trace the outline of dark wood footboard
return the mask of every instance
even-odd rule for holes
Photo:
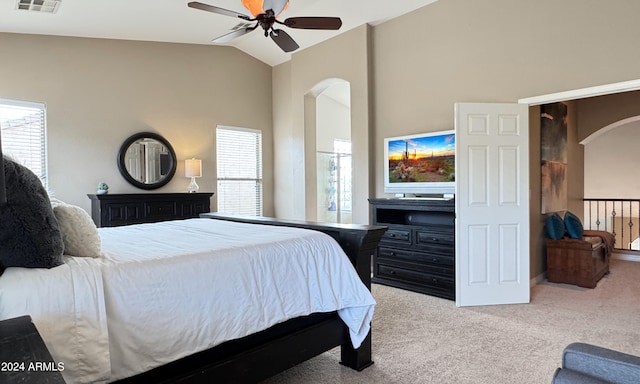
[[[371,345],[371,333],[356,350],[352,346],[348,330],[336,312],[331,312],[296,318],[244,338],[227,342],[213,348],[173,362],[133,377],[119,381],[118,383],[210,383],[214,382],[255,383],[285,370],[335,347],[341,346],[341,364],[360,371],[372,364]],[[386,228],[381,226],[334,224],[327,224],[303,221],[284,221],[271,218],[227,215],[212,213],[201,214],[201,218],[206,218],[267,225],[284,226],[316,230],[332,236],[340,245],[350,259],[367,288],[371,289],[371,258]]]
[[[387,227],[382,226],[347,224],[322,223],[307,221],[285,220],[279,220],[274,218],[223,214],[215,213],[205,213],[200,215],[201,218],[207,218],[223,220],[256,224],[271,225],[311,229],[325,233],[333,237],[340,245],[356,268],[361,279],[370,291],[371,288],[371,257],[376,249],[379,242]]]

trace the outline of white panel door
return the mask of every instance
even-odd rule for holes
[[[456,306],[522,303],[528,303],[530,299],[529,204],[529,153],[528,104],[496,104],[456,103],[455,108],[456,152],[456,177],[457,183],[456,206]]]

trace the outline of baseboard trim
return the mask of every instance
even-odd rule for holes
[[[640,255],[636,253],[633,254],[621,252],[620,251],[616,251],[612,253],[612,258],[627,261],[640,262]]]
[[[544,281],[545,281],[547,277],[546,278],[547,274],[546,271],[538,275],[531,279],[530,280],[530,288],[534,287],[535,285],[539,284]]]

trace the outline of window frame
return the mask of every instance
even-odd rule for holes
[[[45,103],[11,99],[6,99],[0,98],[0,130],[5,133],[0,143],[3,148],[8,148],[8,137],[6,131],[12,128],[7,127],[6,121],[10,120],[3,117],[3,109],[16,108],[26,108],[36,110],[34,113],[39,113],[40,125],[37,129],[39,130],[39,134],[33,136],[29,133],[30,137],[36,137],[38,142],[37,148],[34,151],[34,146],[28,145],[23,146],[25,151],[30,151],[28,158],[37,157],[38,166],[37,168],[30,164],[18,155],[7,150],[2,150],[2,154],[21,163],[37,175],[45,187],[48,188],[48,151],[47,120],[47,109]],[[14,147],[20,146],[13,142]],[[38,152],[34,157],[33,152]]]
[[[263,216],[264,204],[264,183],[263,160],[263,134],[262,130],[250,128],[220,125],[216,126],[216,167],[217,173],[216,177],[217,197],[217,211],[222,213],[237,214],[249,214],[259,216]],[[251,177],[241,176],[237,177],[226,175],[221,176],[221,166],[226,167],[230,165],[237,167],[242,165],[238,163],[230,164],[225,162],[221,155],[220,131],[234,132],[231,134],[240,134],[245,133],[255,135],[256,145],[256,150],[255,154],[256,158],[255,168],[256,172],[256,177]],[[244,206],[238,205],[237,210],[229,209],[231,204],[226,207],[222,206],[221,202],[224,202],[226,197],[220,182],[224,183],[227,182],[231,183],[236,182],[251,182],[255,183],[256,193],[255,192],[256,199],[249,205]],[[238,146],[238,150],[247,149]],[[224,144],[229,145],[230,143]]]

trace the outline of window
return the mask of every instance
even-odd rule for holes
[[[262,136],[261,131],[252,129],[218,126],[216,130],[217,176],[217,194],[218,212],[261,216],[263,211],[262,176]]]
[[[37,103],[13,100],[0,99],[0,120],[2,152],[10,157],[15,161],[27,167],[39,177],[45,186],[47,186],[46,147],[46,134],[45,123],[46,111],[44,103]]]

